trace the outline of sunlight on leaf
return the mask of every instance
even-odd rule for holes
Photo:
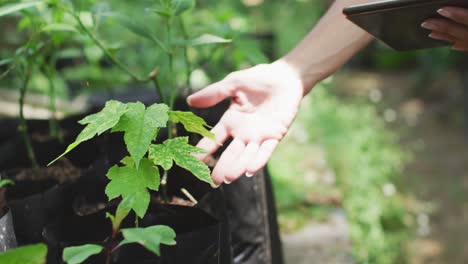
[[[191,172],[196,177],[201,180],[210,184],[213,184],[210,174],[210,170],[207,165],[192,155],[192,154],[205,153],[204,150],[191,145],[188,142],[188,137],[180,137],[178,138],[166,140],[163,144],[151,145],[149,154],[149,158],[157,165],[162,166],[165,170],[169,170],[173,166],[173,161],[179,166]]]
[[[11,264],[46,264],[47,248],[45,244],[37,244],[35,245],[25,246],[10,250],[0,254],[0,263]]]
[[[145,158],[141,160],[138,170],[133,164],[127,164],[122,167],[116,165],[111,168],[106,175],[111,181],[106,187],[105,192],[109,199],[110,200],[121,196],[124,200],[133,196],[134,201],[131,205],[131,207],[138,216],[142,218],[146,214],[150,201],[150,195],[149,190],[157,191],[159,189],[160,179],[159,170],[153,166],[153,162]],[[126,160],[132,160],[127,158]]]
[[[171,246],[176,244],[175,238],[176,234],[174,230],[167,226],[153,226],[145,228],[136,228],[122,229],[122,233],[125,239],[119,244],[122,246],[128,244],[136,243],[141,245],[157,255],[160,255],[160,245],[162,244]]]
[[[103,249],[103,247],[99,245],[89,244],[87,245],[72,247],[68,247],[64,249],[63,254],[63,260],[68,264],[78,264],[82,263],[90,257],[97,254],[101,253]]]
[[[122,115],[127,112],[127,105],[117,101],[112,100],[107,102],[105,106],[101,112],[94,114],[90,115],[78,122],[83,125],[87,125],[78,136],[74,143],[69,145],[65,152],[57,158],[48,164],[49,165],[55,162],[62,157],[67,154],[83,142],[103,133],[108,130],[114,127],[119,121]]]
[[[25,9],[36,6],[43,3],[45,1],[32,1],[30,2],[26,2],[8,5],[3,7],[0,7],[0,17],[8,15]]]
[[[181,123],[188,132],[196,133],[213,140],[214,141],[216,140],[214,135],[206,128],[210,128],[205,121],[200,117],[191,112],[175,111],[169,111],[169,118],[172,122],[177,123]]]
[[[117,131],[124,132],[124,140],[131,156],[134,160],[137,168],[139,167],[140,160],[144,157],[151,143],[154,139],[159,128],[166,127],[168,119],[168,106],[163,104],[155,104],[147,108],[142,103],[138,102],[136,103],[131,103],[127,104],[128,111],[121,117],[119,123],[113,128],[113,132]]]
[[[232,41],[231,39],[227,39],[214,35],[208,34],[204,34],[200,36],[191,40],[190,40],[188,44],[192,46],[206,45],[211,44],[220,44],[231,43]]]

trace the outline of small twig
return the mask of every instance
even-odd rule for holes
[[[185,25],[184,21],[182,17],[180,17],[179,21],[182,34],[184,38],[185,44],[183,47],[184,53],[183,51],[186,68],[186,83],[187,89],[189,90],[189,94],[193,92],[190,82],[191,74],[191,66],[190,61],[188,57],[188,47],[187,43],[189,38]]]
[[[198,202],[185,188],[181,188],[182,193],[191,201],[195,204],[198,204]]]
[[[150,80],[138,77],[137,75],[130,71],[130,69],[117,59],[109,50],[105,48],[104,44],[98,39],[96,35],[92,32],[84,25],[79,16],[72,11],[68,12],[74,17],[77,22],[79,26],[88,36],[103,52],[116,66],[129,75],[135,80],[139,82],[146,82]]]
[[[63,137],[61,132],[60,129],[57,118],[56,103],[55,85],[54,81],[55,75],[55,65],[56,61],[55,56],[52,56],[50,63],[50,65],[46,65],[45,67],[46,75],[49,81],[49,111],[51,112],[52,116],[50,120],[50,132],[52,136],[53,137],[59,140],[59,142],[63,142]]]
[[[167,192],[167,171],[164,171],[163,177],[161,181],[161,186],[162,194],[163,198],[162,196],[164,202],[167,203],[169,202]]]
[[[39,167],[35,154],[31,141],[28,134],[28,129],[26,121],[24,115],[24,104],[26,94],[27,94],[29,83],[31,76],[31,68],[30,64],[33,62],[27,61],[26,64],[26,68],[24,74],[24,78],[22,86],[21,86],[19,102],[20,110],[19,108],[20,122],[19,130],[22,136],[27,152],[28,158],[29,158],[34,169],[38,169]]]

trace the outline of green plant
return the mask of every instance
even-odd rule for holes
[[[177,133],[175,124],[179,123],[189,132],[213,139],[214,137],[208,130],[205,121],[192,113],[173,110],[176,97],[181,91],[176,82],[174,63],[177,51],[181,51],[186,70],[185,76],[188,87],[191,69],[187,48],[205,44],[226,43],[231,41],[212,35],[202,35],[190,40],[181,14],[195,7],[195,0],[169,0],[159,1],[157,7],[147,9],[157,14],[163,19],[167,35],[165,40],[161,40],[147,29],[145,25],[135,23],[123,15],[110,12],[104,15],[114,19],[135,33],[150,40],[167,55],[168,63],[168,89],[163,89],[159,82],[159,67],[155,67],[146,77],[134,72],[115,56],[115,52],[101,40],[91,28],[94,21],[89,19],[88,12],[76,10],[82,5],[75,5],[71,2],[50,0],[12,5],[3,8],[10,13],[45,4],[49,12],[64,18],[60,23],[42,24],[32,32],[37,32],[19,53],[25,56],[16,56],[11,62],[18,60],[20,64],[20,74],[23,78],[20,100],[20,114],[23,136],[35,168],[38,166],[29,140],[23,111],[24,101],[31,75],[32,67],[40,62],[49,78],[53,80],[55,73],[55,53],[47,53],[42,42],[38,36],[45,32],[57,32],[66,31],[81,35],[94,44],[110,62],[135,81],[145,83],[153,83],[155,90],[164,103],[152,105],[148,107],[139,102],[125,104],[114,100],[108,101],[101,112],[85,117],[79,123],[86,126],[74,141],[59,158],[53,161],[49,165],[71,151],[83,142],[107,132],[116,133],[121,131],[130,157],[123,157],[120,165],[116,165],[109,169],[107,175],[109,182],[105,190],[109,200],[120,199],[115,215],[107,213],[112,225],[112,233],[105,245],[88,245],[66,248],[62,257],[68,263],[81,263],[89,257],[105,250],[108,264],[112,253],[125,244],[138,243],[158,255],[160,244],[175,245],[175,233],[169,226],[154,226],[146,228],[138,228],[138,219],[145,217],[150,201],[150,191],[160,191],[163,200],[167,202],[166,188],[168,172],[175,164],[191,172],[194,176],[202,181],[212,184],[209,168],[192,155],[203,151],[189,144],[189,137],[176,137]],[[133,211],[135,215],[135,228],[120,229],[121,223]],[[159,130],[168,128],[170,138],[159,144],[155,143]],[[120,232],[124,239],[116,246],[115,240]],[[181,38],[176,38],[174,31],[175,24],[181,33]],[[51,103],[54,99],[53,86],[51,82]],[[159,167],[165,172],[161,177]],[[51,34],[52,39],[58,35]],[[17,66],[12,62],[12,68]]]

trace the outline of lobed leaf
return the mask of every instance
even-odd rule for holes
[[[131,103],[127,104],[128,111],[121,117],[119,122],[113,129],[113,131],[119,131],[124,132],[124,140],[131,156],[134,160],[137,168],[139,167],[140,160],[144,157],[152,141],[156,136],[158,129],[161,128],[166,127],[168,119],[168,106],[163,104],[155,104],[147,108],[142,103],[139,102],[135,103]]]
[[[0,17],[4,16],[9,15],[16,12],[32,7],[36,6],[43,3],[45,1],[32,1],[28,2],[24,2],[13,4],[8,5],[1,7],[0,8]]]
[[[171,228],[167,226],[160,225],[158,226],[153,226],[145,228],[136,228],[122,229],[122,232],[124,239],[120,244],[122,246],[128,244],[136,243],[141,245],[152,252],[159,256],[160,254],[160,245],[162,244],[171,246],[176,244],[175,239],[176,235],[175,231]]]
[[[20,247],[15,249],[9,250],[0,254],[0,263],[11,264],[46,264],[47,248],[46,244],[35,244],[37,245],[32,245]]]
[[[191,112],[175,111],[169,111],[169,120],[175,123],[181,123],[188,132],[196,133],[213,140],[214,141],[216,140],[214,134],[210,132],[207,128],[210,128],[205,121],[200,117]]]
[[[210,168],[191,154],[204,153],[206,152],[199,148],[193,146],[188,143],[188,137],[180,137],[178,138],[166,140],[163,144],[153,145],[150,146],[149,155],[149,159],[153,161],[154,164],[162,167],[166,170],[170,169],[173,165],[173,161],[179,166],[191,172],[196,177],[202,181],[213,184],[210,174]]]
[[[54,160],[47,165],[50,165],[55,162],[62,157],[67,154],[83,142],[93,138],[97,135],[100,135],[104,132],[114,127],[119,121],[122,115],[124,115],[127,111],[127,105],[117,101],[112,100],[107,102],[105,106],[101,112],[94,114],[90,115],[79,121],[79,123],[86,126],[78,136],[74,142],[68,146],[64,153]]]
[[[103,249],[103,247],[99,245],[89,244],[85,245],[65,248],[63,252],[63,261],[68,264],[78,264],[82,263],[90,257],[97,254],[101,253]]]
[[[134,201],[130,206],[133,211],[141,218],[146,214],[150,201],[150,195],[149,190],[153,190],[157,191],[159,189],[160,179],[159,170],[153,166],[153,163],[147,159],[142,159],[138,168],[134,167],[133,160],[127,157],[124,161],[125,166],[121,167],[116,165],[111,168],[106,175],[111,181],[106,187],[105,192],[109,199],[110,200],[121,196],[124,200],[133,197]]]

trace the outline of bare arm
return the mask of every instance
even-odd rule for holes
[[[355,4],[360,4],[370,2],[369,0],[337,0],[314,28],[297,47],[279,61],[284,62],[294,68],[298,73],[304,84],[305,94],[318,82],[324,79],[336,71],[352,57],[356,53],[364,47],[371,41],[373,37],[352,23],[342,14],[342,10],[346,7]]]

